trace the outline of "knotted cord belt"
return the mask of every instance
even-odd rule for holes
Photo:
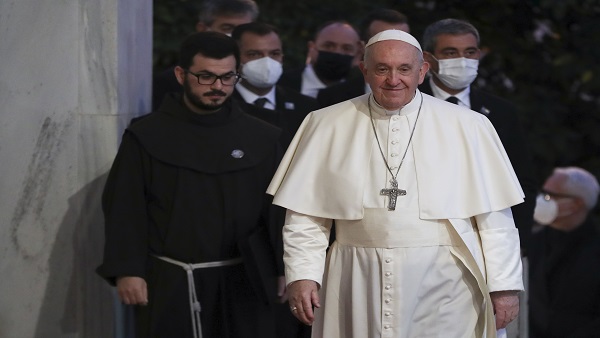
[[[241,257],[227,260],[207,262],[194,264],[184,263],[168,257],[163,256],[153,255],[157,258],[169,263],[180,266],[186,271],[187,275],[189,300],[192,324],[194,334],[194,338],[202,338],[201,321],[200,317],[201,307],[200,303],[197,298],[193,273],[193,270],[203,268],[220,267],[233,265],[241,263],[242,259]]]

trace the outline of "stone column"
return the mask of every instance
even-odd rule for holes
[[[112,337],[115,332],[113,294],[111,288],[95,274],[94,269],[100,263],[103,246],[103,221],[100,206],[100,197],[105,179],[117,149],[122,131],[130,118],[148,112],[150,106],[152,47],[152,2],[143,0],[63,0],[51,1],[21,0],[0,2],[0,277],[0,337]]]

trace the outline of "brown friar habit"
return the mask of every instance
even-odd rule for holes
[[[192,263],[220,261],[242,257],[243,263],[221,267],[194,269],[195,286],[200,306],[203,337],[274,337],[271,307],[267,298],[276,295],[274,284],[266,286],[266,273],[273,277],[283,269],[273,256],[273,248],[281,230],[270,219],[271,204],[265,192],[278,162],[280,152],[278,147],[279,129],[244,113],[234,104],[228,103],[216,113],[200,115],[187,110],[180,95],[170,95],[158,110],[131,124],[126,130],[106,184],[102,200],[105,217],[106,239],[104,259],[97,272],[113,284],[116,276],[140,276],[148,283],[149,302],[147,306],[136,306],[136,330],[139,337],[193,337],[186,272],[179,266],[157,259],[154,255],[166,256],[181,262]]]

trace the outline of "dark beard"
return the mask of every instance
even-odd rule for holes
[[[189,82],[186,77],[183,84],[184,94],[187,98],[189,103],[196,107],[197,109],[210,112],[215,111],[221,109],[226,101],[220,104],[207,104],[203,103],[200,97],[194,93],[193,93]],[[226,94],[219,91],[216,93],[221,93],[225,98]],[[210,92],[205,94],[212,93]]]

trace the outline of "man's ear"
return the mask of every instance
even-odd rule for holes
[[[178,82],[182,85],[183,85],[185,77],[185,71],[182,67],[178,66],[177,65],[174,69],[174,73],[176,77]]]
[[[364,41],[360,40],[361,41],[357,42],[357,51],[353,61],[353,65],[359,65],[363,58],[365,48],[365,44]]]
[[[367,73],[367,69],[364,61],[360,61],[358,65],[364,77],[365,76],[366,78]]]
[[[419,84],[421,84],[424,80],[426,75],[430,68],[430,63],[425,60],[419,70]]]

